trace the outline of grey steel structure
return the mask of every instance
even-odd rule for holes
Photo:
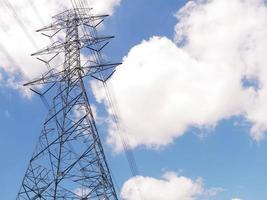
[[[49,113],[44,123],[43,128],[34,152],[29,164],[19,192],[17,196],[17,200],[106,200],[118,200],[117,196],[103,150],[90,105],[84,83],[85,77],[92,77],[100,81],[106,81],[112,74],[119,63],[105,63],[102,58],[100,52],[109,42],[112,37],[104,37],[98,36],[96,28],[104,19],[108,15],[100,15],[98,16],[90,14],[90,9],[84,8],[75,8],[54,16],[52,24],[37,31],[49,37],[56,37],[63,33],[65,34],[64,39],[59,39],[48,47],[33,54],[46,64],[49,70],[40,77],[26,84],[36,89],[31,89],[35,92],[40,95],[45,104],[49,109]],[[81,59],[81,50],[88,48],[84,52],[87,56],[88,60],[82,64]],[[57,67],[52,67],[52,63],[58,63],[59,58],[64,58],[62,64]],[[42,84],[42,88],[37,86]]]

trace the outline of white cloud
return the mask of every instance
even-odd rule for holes
[[[51,17],[66,9],[71,7],[71,0],[19,0],[21,1],[13,0],[8,1],[0,1],[0,69],[0,77],[1,85],[11,88],[23,91],[24,95],[28,96],[30,93],[21,87],[22,83],[28,78],[30,79],[40,75],[45,70],[47,70],[44,64],[33,57],[29,55],[44,47],[49,45],[51,43],[49,39],[34,31],[40,28],[51,23]],[[114,7],[119,5],[119,0],[113,0],[97,1],[93,0],[89,5],[91,7],[95,7],[94,12],[107,13],[111,14],[114,10]]]
[[[125,200],[140,200],[138,199],[147,200],[166,200],[164,199],[173,200],[195,200],[201,197],[205,197],[207,199],[212,196],[216,196],[220,191],[217,189],[218,192],[214,192],[211,194],[208,189],[205,189],[202,179],[200,178],[196,180],[192,180],[186,177],[182,176],[177,176],[177,174],[173,172],[168,172],[164,174],[163,179],[157,179],[150,177],[146,177],[140,176],[134,177],[124,183],[121,193],[121,197]],[[214,191],[216,189],[211,189]]]
[[[86,188],[78,188],[74,190],[74,193],[80,197],[82,198],[86,198],[90,192],[90,190]]]
[[[239,198],[238,198],[234,198],[231,200],[243,200]]]
[[[256,79],[259,83],[259,87],[247,98],[237,100],[238,93],[234,96],[228,96],[228,92],[223,95],[232,97],[233,101],[239,103],[240,105],[244,102],[248,102],[244,109],[239,109],[242,114],[253,124],[251,131],[251,136],[258,141],[264,138],[267,127],[267,122],[265,114],[267,106],[266,102],[267,82],[266,76],[267,72],[266,67],[266,60],[264,53],[267,47],[267,41],[265,36],[267,33],[266,25],[267,15],[267,7],[263,0],[247,0],[243,1],[239,0],[228,2],[220,0],[214,0],[204,4],[191,2],[181,11],[176,15],[182,19],[176,26],[176,39],[187,38],[188,44],[183,48],[199,61],[203,60],[210,63],[215,66],[219,64],[224,65],[224,68],[229,68],[231,73],[236,69],[240,71],[235,80],[241,82],[244,77],[248,79]],[[233,83],[229,82],[231,87]],[[240,90],[234,90],[240,93]],[[227,108],[226,106],[221,109]],[[228,114],[233,115],[233,113]]]
[[[242,116],[252,123],[251,136],[258,141],[264,138],[267,127],[267,118],[266,114],[267,108],[267,70],[265,53],[267,49],[267,9],[263,0],[234,0],[230,1],[220,0],[212,0],[208,1],[190,1],[176,14],[179,20],[175,28],[175,40],[173,41],[165,37],[153,37],[132,48],[123,61],[123,65],[119,67],[110,82],[110,86],[115,100],[122,129],[124,134],[132,148],[142,145],[150,147],[159,147],[169,144],[176,138],[181,136],[192,126],[200,128],[214,128],[221,120],[230,118],[234,116]],[[111,123],[108,142],[114,146],[117,151],[121,150],[122,146],[114,127]],[[104,101],[103,92],[93,83],[98,101]],[[251,85],[252,81],[256,82],[256,86]]]
[[[38,47],[43,47],[47,45],[49,41],[39,34],[34,31],[44,26],[41,21],[43,21],[48,24],[52,16],[57,12],[60,7],[60,1],[44,0],[34,1],[33,7],[38,8],[39,15],[43,18],[40,20],[36,15],[34,10],[28,0],[23,0],[19,1],[11,0],[10,5],[1,0],[0,15],[0,23],[1,27],[0,32],[0,70],[7,75],[6,79],[1,81],[3,84],[14,89],[18,88],[17,82],[22,79],[22,80],[26,79],[26,75],[31,78],[35,76],[45,69],[41,62],[30,56],[30,54],[36,51]],[[21,21],[23,25],[20,26]],[[32,37],[32,40],[28,39]],[[35,44],[38,44],[37,48]]]
[[[73,121],[76,123],[77,122],[87,114],[86,107],[82,105],[80,106],[75,106],[73,110],[72,117],[73,115]],[[106,122],[106,118],[98,115],[100,114],[97,111],[97,107],[93,104],[92,104],[90,105],[91,109],[95,122],[99,125],[103,124],[105,123],[109,123],[107,122]]]
[[[114,10],[115,7],[120,5],[121,0],[101,0],[103,1],[95,0],[88,0],[90,8],[91,7],[92,7],[95,13],[100,13],[113,14]]]

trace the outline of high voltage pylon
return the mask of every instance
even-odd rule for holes
[[[94,15],[90,14],[90,9],[84,8],[75,8],[66,11],[53,17],[53,23],[37,31],[49,37],[55,37],[61,30],[65,32],[64,40],[59,39],[48,47],[33,54],[36,56],[48,66],[48,71],[39,78],[33,80],[25,85],[39,88],[39,91],[32,89],[35,93],[39,94],[49,109],[49,113],[44,123],[43,128],[36,147],[29,164],[20,189],[17,196],[17,200],[97,200],[118,200],[96,126],[93,114],[90,105],[84,83],[84,79],[89,76],[101,81],[106,81],[112,74],[115,68],[119,63],[105,63],[102,58],[100,52],[109,42],[112,37],[104,37],[98,36],[96,28],[101,24],[107,15]],[[87,62],[82,63],[81,58],[81,50],[87,48],[89,53]],[[64,63],[59,67],[51,67],[53,62],[58,64],[58,58],[64,57]]]

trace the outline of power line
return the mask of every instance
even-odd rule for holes
[[[39,13],[38,10],[35,5],[33,1],[32,0],[28,0],[29,3],[36,16],[37,16],[39,20],[42,25],[45,25],[45,23],[43,19]]]
[[[35,48],[38,49],[38,45],[35,42],[33,38],[29,32],[27,28],[18,15],[15,9],[9,1],[10,0],[3,0],[3,2],[6,7],[12,14],[18,24],[21,28],[28,39]]]
[[[105,90],[106,94],[110,109],[111,109],[111,114],[114,122],[118,131],[123,147],[124,150],[126,154],[128,162],[130,166],[133,177],[139,175],[139,171],[137,166],[133,151],[132,151],[127,138],[126,135],[123,135],[120,124],[118,116],[118,110],[115,104],[114,104],[107,84],[106,85],[106,82],[103,83]]]
[[[134,154],[130,146],[127,138],[125,134],[124,136],[123,134],[119,124],[119,120],[116,107],[113,102],[107,85],[105,81],[103,83],[108,101],[108,105],[111,110],[111,116],[115,124],[121,141],[126,158],[132,174],[132,176],[136,176],[139,175],[139,172]],[[95,51],[91,49],[90,50],[91,54],[94,58],[96,64],[101,65],[103,59],[102,56],[99,51]],[[85,35],[90,35],[97,38],[97,33],[95,28],[93,30],[89,28],[89,33],[88,34],[88,29],[83,28],[82,31],[83,31]],[[84,9],[86,8],[84,4],[79,0],[77,4],[76,0],[71,0],[72,5],[74,9],[79,7]],[[136,188],[138,189],[138,193],[140,200],[143,200],[142,194],[138,185],[136,183]],[[92,21],[90,25],[91,27],[96,27],[96,25]],[[95,44],[96,48],[94,49],[100,49],[98,44],[99,43]],[[103,75],[100,71],[100,76],[104,76]],[[116,179],[114,179],[115,181],[115,186],[116,184]],[[87,1],[84,2],[88,5]],[[90,11],[88,8],[88,12]],[[78,14],[79,16],[79,11]],[[103,77],[102,78],[104,81]]]
[[[113,119],[114,122],[118,131],[121,141],[123,145],[124,151],[125,153],[133,176],[135,176],[139,175],[139,171],[138,168],[133,151],[132,151],[131,147],[128,142],[126,135],[124,136],[120,129],[119,121],[118,114],[117,116],[118,110],[116,104],[114,104],[107,84],[105,83],[107,82],[103,82],[104,88],[105,86],[105,91],[108,99],[109,105],[110,109],[111,107],[111,112]],[[140,200],[142,200],[144,199],[139,187],[139,185],[135,183],[138,193]]]
[[[119,121],[116,107],[115,107],[113,102],[107,85],[106,82],[103,82],[103,85],[105,89],[106,95],[108,100],[109,106],[110,107],[112,112],[111,115],[118,131],[123,147],[124,151],[126,155],[127,160],[130,167],[131,172],[133,176],[137,176],[139,173],[139,172],[135,158],[134,154],[130,146],[127,138],[122,133],[120,129]],[[85,1],[88,6],[88,2],[86,0],[84,1],[78,0],[78,5],[76,1],[77,0],[71,0],[72,4],[76,6],[77,9],[79,5],[81,8],[85,8]],[[101,61],[102,57],[101,54],[97,55],[95,54],[99,54],[96,52],[91,50],[91,51],[99,65],[101,62]],[[91,30],[90,34],[95,36],[97,35],[96,31],[92,32]],[[88,30],[84,30],[85,32]]]

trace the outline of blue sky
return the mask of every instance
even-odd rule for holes
[[[249,115],[237,114],[231,114],[227,117],[222,117],[215,120],[215,126],[211,128],[209,123],[207,123],[208,128],[202,128],[202,124],[198,128],[190,126],[184,131],[183,135],[175,136],[172,141],[155,149],[149,147],[144,144],[139,145],[133,150],[141,176],[160,179],[165,172],[171,171],[194,180],[200,177],[204,180],[205,188],[222,188],[215,197],[200,197],[200,199],[229,200],[236,198],[244,200],[264,200],[267,196],[267,178],[266,174],[267,164],[267,141],[263,139],[256,141],[250,135],[252,124]],[[1,161],[0,168],[0,199],[7,200],[13,200],[18,191],[27,166],[44,121],[47,111],[38,97],[34,95],[30,99],[23,97],[20,92],[4,85],[0,86],[0,123],[1,127],[0,154]],[[107,20],[102,31],[102,34],[115,35],[116,37],[105,51],[105,55],[112,61],[121,61],[133,47],[154,36],[166,37],[170,40],[174,40],[175,34],[174,27],[178,23],[175,13],[185,5],[187,1],[170,0],[166,1],[160,0],[122,0],[119,6],[115,8],[114,14]],[[109,164],[114,175],[116,184],[120,187],[132,177],[124,153],[114,153],[111,146],[105,143],[108,127],[99,125]],[[101,111],[105,106],[96,102],[90,93],[91,100]],[[139,123],[150,123],[144,120]],[[127,65],[122,66],[127,70]],[[135,77],[137,83],[139,78]],[[88,83],[88,90],[91,89]],[[233,96],[228,96],[234,100]]]

